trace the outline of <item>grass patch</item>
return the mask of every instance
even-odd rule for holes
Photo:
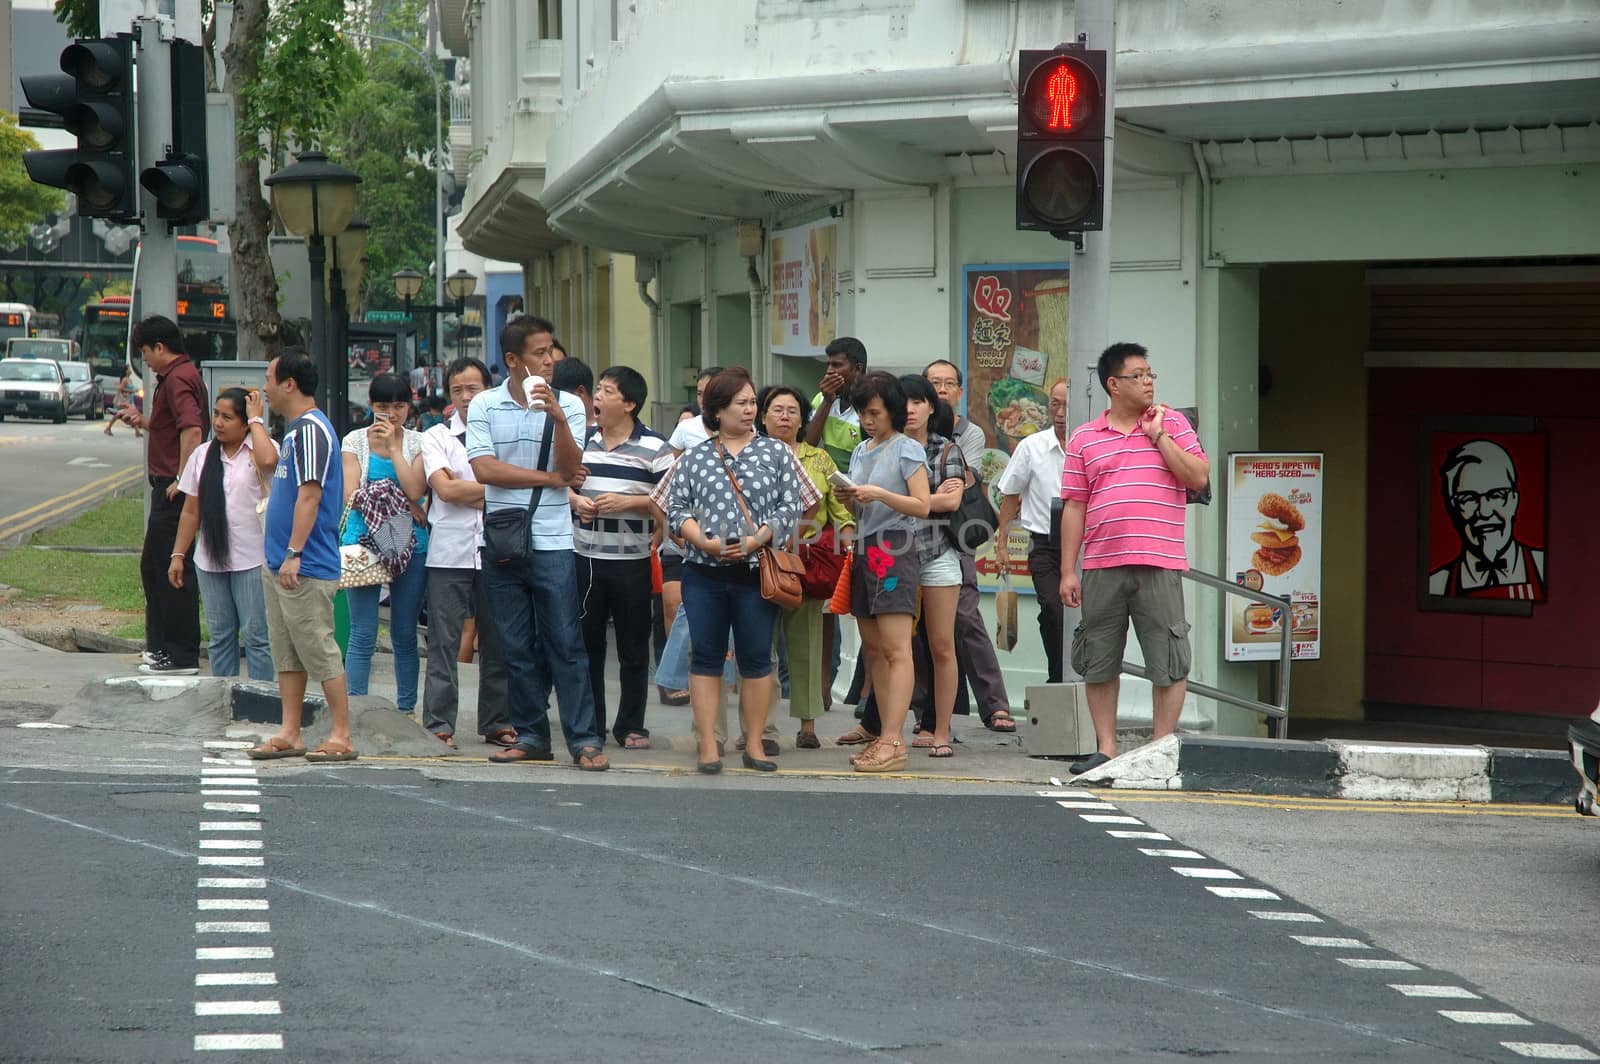
[[[30,542],[41,545],[137,548],[142,545],[144,536],[143,497],[137,494],[127,498],[114,499],[84,513],[68,524],[35,535]]]
[[[145,604],[137,556],[100,555],[36,550],[25,547],[11,551],[0,557],[0,582],[21,590],[26,598],[95,603],[116,611],[143,612]]]
[[[145,636],[145,624],[143,620],[138,620],[124,625],[113,630],[111,635],[116,638],[143,641]]]

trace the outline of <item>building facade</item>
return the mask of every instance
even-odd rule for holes
[[[1600,12],[1584,0],[1535,0],[1512,7],[1453,0],[1328,5],[1236,0],[1204,5],[1125,0],[1117,8],[1111,332],[1149,347],[1163,402],[1196,410],[1213,466],[1214,503],[1191,508],[1188,551],[1195,568],[1244,580],[1247,567],[1229,554],[1230,453],[1321,454],[1315,609],[1303,617],[1318,656],[1292,668],[1296,716],[1578,715],[1600,697],[1600,646],[1580,620],[1600,590],[1594,503],[1579,481],[1576,441],[1596,428],[1600,341]],[[913,370],[942,357],[966,367],[968,411],[1002,459],[1055,376],[1101,400],[1089,353],[1064,350],[1071,245],[1014,229],[1016,50],[1073,39],[1072,5],[1043,0],[704,0],[695,4],[446,1],[447,44],[473,61],[473,162],[461,232],[467,248],[523,264],[528,307],[603,343],[607,357],[650,369],[658,424],[690,394],[696,366],[746,364],[761,381],[814,385],[819,350],[834,334],[861,336],[876,367]],[[1191,602],[1197,678],[1250,695],[1265,683],[1264,665],[1233,659],[1230,610],[1207,590]],[[1520,481],[1476,490],[1441,464],[1453,448],[1481,436],[1519,458]],[[1008,666],[1014,692],[1043,676],[1043,655],[1028,624]],[[1227,732],[1254,732],[1257,718],[1203,702],[1194,716]],[[1456,555],[1465,578],[1451,595],[1429,593]],[[624,310],[642,315],[636,342],[618,343]]]

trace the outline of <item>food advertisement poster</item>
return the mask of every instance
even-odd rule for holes
[[[1290,617],[1274,604],[1229,594],[1225,637],[1228,661],[1279,661],[1283,624],[1291,624],[1292,660],[1314,660],[1320,657],[1323,455],[1319,453],[1236,453],[1231,455],[1226,539],[1228,570],[1240,586],[1290,600]]]
[[[985,432],[986,449],[978,472],[998,512],[1001,500],[994,487],[1017,442],[1036,431],[1050,431],[1049,391],[1053,381],[1068,377],[1068,333],[1069,269],[1066,264],[969,265],[964,268],[963,359],[966,417]],[[1018,521],[1012,525],[1010,548],[1012,585],[1019,591],[1030,588],[1027,567],[1028,535]],[[1000,576],[991,544],[976,557],[981,588],[997,591]]]
[[[836,337],[837,222],[827,219],[799,227],[774,231],[771,236],[769,289],[772,302],[769,315],[771,348],[777,355],[822,357],[826,345]]]

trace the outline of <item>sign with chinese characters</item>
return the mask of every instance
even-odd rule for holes
[[[962,370],[965,390],[965,416],[985,432],[985,450],[977,472],[998,512],[1001,498],[994,487],[1017,442],[1036,431],[1050,431],[1049,392],[1054,381],[1068,377],[1068,317],[1069,267],[1065,264],[966,265],[964,275]],[[1011,575],[1028,588],[1028,534],[1019,521],[1011,528]],[[980,586],[988,590],[998,589],[1000,576],[991,543],[976,556]]]
[[[1320,657],[1321,561],[1323,459],[1321,453],[1231,453],[1226,540],[1228,573],[1240,586],[1290,600],[1289,617],[1279,606],[1234,595],[1227,596],[1225,641],[1228,661],[1280,660],[1283,625],[1290,624],[1293,660],[1314,660]]]
[[[771,294],[769,341],[773,352],[780,355],[820,357],[836,335],[837,299],[837,223],[830,218],[799,227],[773,231],[770,240],[770,271],[768,288]]]

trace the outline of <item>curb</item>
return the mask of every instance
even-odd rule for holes
[[[1216,792],[1387,801],[1466,802],[1508,804],[1569,804],[1576,785],[1572,765],[1566,752],[1472,746],[1433,746],[1420,744],[1279,740],[1213,736],[1175,735],[1133,750],[1078,778],[1078,783],[1123,788]]]

